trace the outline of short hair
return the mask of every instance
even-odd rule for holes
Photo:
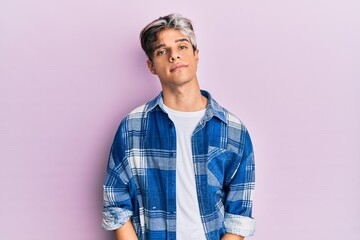
[[[159,33],[164,30],[168,29],[172,29],[179,30],[183,34],[188,37],[192,45],[194,52],[197,48],[196,38],[191,20],[188,19],[179,14],[169,14],[171,15],[164,16],[157,19],[148,24],[146,27],[144,27],[140,34],[140,39],[142,48],[150,61],[152,61],[154,50],[154,42],[156,42],[158,38]]]

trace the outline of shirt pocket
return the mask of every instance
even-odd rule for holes
[[[212,189],[212,193],[221,198],[223,198],[224,191],[223,191],[225,179],[225,175],[227,158],[226,150],[224,149],[213,147],[210,146],[207,158],[207,174],[208,186]]]
[[[209,149],[207,160],[208,178],[208,184],[211,186],[219,187],[223,187],[226,180],[226,171],[228,167],[229,163],[228,154],[227,155],[227,150],[210,146]]]
[[[208,184],[211,196],[214,200],[214,204],[217,210],[220,214],[219,217],[224,218],[224,206],[225,192],[226,192],[225,188],[226,170],[228,163],[228,157],[227,150],[215,147],[209,147],[208,157],[207,162],[207,176]]]

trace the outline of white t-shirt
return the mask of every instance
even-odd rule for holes
[[[194,112],[181,112],[170,109],[163,104],[164,109],[168,114],[169,118],[173,121],[176,131],[176,142],[177,140],[176,149],[176,199],[176,238],[180,240],[206,240],[204,231],[200,215],[199,205],[198,203],[194,168],[192,156],[192,146],[191,141],[192,135],[197,125],[205,113],[205,109]]]

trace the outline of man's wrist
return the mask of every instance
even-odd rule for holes
[[[226,233],[222,238],[221,240],[243,240],[246,239],[242,236],[229,233]]]

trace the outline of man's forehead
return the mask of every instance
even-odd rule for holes
[[[161,44],[171,43],[182,42],[189,42],[190,44],[190,39],[179,30],[173,29],[166,29],[158,33],[157,39],[154,43],[155,46]]]

